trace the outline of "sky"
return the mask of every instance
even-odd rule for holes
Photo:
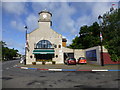
[[[79,1],[75,2],[71,1],[70,2],[66,1],[62,2],[51,2],[50,0],[46,0],[46,2],[39,2],[34,0],[34,3],[33,1],[29,2],[26,0],[20,0],[17,2],[13,2],[14,0],[10,2],[11,1],[7,2],[7,0],[2,2],[2,5],[0,5],[0,8],[2,12],[2,15],[0,19],[2,19],[2,26],[0,26],[2,29],[2,37],[0,37],[0,40],[4,40],[9,48],[14,48],[20,51],[19,52],[19,53],[24,54],[25,40],[25,31],[24,26],[27,25],[28,27],[28,33],[38,28],[38,21],[39,17],[38,13],[41,11],[46,9],[47,10],[52,13],[52,24],[51,28],[60,34],[62,34],[67,40],[67,45],[71,44],[72,43],[72,39],[76,37],[74,36],[77,36],[80,30],[80,27],[84,25],[92,25],[95,21],[98,22],[98,16],[103,14],[109,11],[109,10],[113,3],[114,4],[115,4],[114,8],[117,8],[118,6],[118,0],[110,0],[110,3],[109,0],[105,0],[105,2],[103,2],[99,0],[94,0],[95,2],[92,0],[83,2],[82,1],[78,2]]]

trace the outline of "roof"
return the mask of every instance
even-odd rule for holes
[[[49,13],[52,17],[52,13],[50,13],[50,12],[46,10],[43,10],[37,14],[45,13]]]
[[[62,42],[67,42],[66,38],[62,38]]]

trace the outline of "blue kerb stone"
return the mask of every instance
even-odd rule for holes
[[[38,68],[29,68],[27,69],[32,69],[36,70]]]
[[[78,71],[75,69],[62,69],[62,71]]]
[[[107,70],[110,71],[120,71],[120,70]]]

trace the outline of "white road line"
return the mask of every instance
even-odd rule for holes
[[[94,71],[109,71],[107,70],[91,70]]]
[[[12,66],[14,67],[18,66],[16,65]]]
[[[49,69],[47,70],[54,71],[62,71],[62,69]]]
[[[21,67],[21,69],[29,69],[26,67]]]

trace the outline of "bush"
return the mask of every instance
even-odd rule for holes
[[[112,61],[116,62],[116,60],[117,62],[119,58],[118,58],[116,54],[112,54],[111,57]]]

